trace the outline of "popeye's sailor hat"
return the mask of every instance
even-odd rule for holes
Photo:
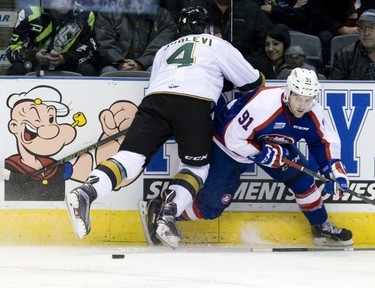
[[[33,88],[27,92],[15,93],[10,95],[7,100],[7,106],[12,109],[21,102],[27,101],[31,101],[38,105],[44,104],[48,106],[54,106],[56,109],[56,116],[61,117],[67,116],[69,113],[69,108],[66,104],[62,103],[62,96],[60,92],[55,88],[50,86],[45,85],[41,85]]]

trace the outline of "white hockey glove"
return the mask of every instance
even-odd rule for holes
[[[282,160],[283,157],[288,157],[289,155],[289,151],[285,148],[280,145],[272,143],[264,143],[263,147],[260,154],[255,158],[248,158],[255,162],[271,168],[279,168],[285,164]]]
[[[346,172],[345,167],[341,161],[336,159],[333,160],[331,160],[329,164],[325,165],[324,167],[320,169],[321,173],[327,178],[331,180],[325,183],[325,188],[326,192],[332,195],[333,195],[337,192],[339,192],[340,197],[342,197],[342,192],[346,192],[349,188],[350,183]]]

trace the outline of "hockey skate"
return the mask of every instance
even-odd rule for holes
[[[98,177],[93,177],[86,182],[82,185],[74,189],[69,193],[65,196],[65,200],[69,213],[73,226],[76,236],[81,240],[84,236],[88,235],[91,229],[90,216],[90,206],[93,201],[97,198],[97,193],[92,184],[98,181]]]
[[[181,232],[177,226],[175,217],[177,210],[176,204],[172,202],[176,192],[172,190],[165,190],[164,193],[163,202],[160,214],[157,220],[157,224],[156,235],[158,239],[168,246],[172,248],[177,248],[179,242],[182,236]]]
[[[344,228],[340,228],[332,224],[332,221],[326,220],[323,224],[310,226],[314,240],[315,245],[320,246],[349,246],[353,244],[352,235],[351,231]]]
[[[147,202],[145,201],[139,201],[139,210],[143,229],[148,245],[156,245],[162,243],[156,236],[157,222],[161,209],[163,203],[161,199],[154,199]]]

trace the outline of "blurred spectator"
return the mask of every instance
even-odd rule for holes
[[[239,50],[246,59],[250,62],[255,53],[262,51],[266,34],[272,25],[271,21],[264,12],[260,10],[258,5],[251,1],[247,0],[239,0],[233,1],[233,7],[231,7],[231,0],[162,0],[161,3],[165,7],[174,15],[174,19],[178,19],[180,9],[184,7],[195,6],[199,5],[204,7],[208,12],[211,21],[214,26],[214,35],[220,37],[229,42]]]
[[[251,0],[257,2],[261,9],[263,11],[268,15],[274,24],[282,24],[286,26],[290,29],[306,33],[309,28],[313,16],[313,12],[312,5],[315,0]]]
[[[176,35],[177,27],[170,14],[166,9],[162,8],[158,5],[156,0],[139,0],[131,2],[130,10],[122,11],[115,9],[108,11],[99,11],[95,28],[98,45],[98,50],[102,58],[101,69],[100,74],[113,71],[122,70],[146,70],[150,68],[156,53],[162,46],[174,40]]]
[[[357,0],[355,5],[357,10],[356,10],[360,15],[365,11],[371,9],[375,9],[375,1],[373,0]],[[358,4],[356,3],[359,2],[360,2],[359,9],[357,9]]]
[[[358,33],[356,25],[357,19],[353,24],[352,21],[347,21],[351,17],[356,17],[355,8],[354,4],[352,0],[332,0],[328,1],[324,0],[314,0],[319,3],[315,14],[316,16],[312,22],[311,33],[319,37],[322,44],[322,56],[324,64],[329,64],[330,48],[332,38],[338,35],[356,34]]]
[[[104,0],[99,0],[99,7],[97,11],[99,11],[103,9],[106,9],[109,5],[108,1],[109,2],[110,1]]]
[[[118,3],[119,9],[122,9],[122,11],[126,11],[131,9],[132,5],[132,3],[131,5],[132,0],[118,0]]]
[[[338,80],[375,80],[375,9],[368,9],[360,17],[358,22],[359,40],[337,51],[335,54],[330,73],[329,79]]]
[[[306,62],[306,58],[305,54],[303,50],[300,46],[290,46],[286,51],[284,55],[284,59],[285,63],[279,68],[279,73],[277,76],[278,79],[287,79],[293,69],[298,67],[301,68],[305,69],[312,70],[317,73],[316,68],[312,65]]]
[[[82,6],[84,10],[90,10],[94,12],[96,8],[95,5],[96,7],[95,1],[93,0],[76,0],[78,4],[79,3]]]
[[[205,6],[211,18],[211,21],[215,27],[215,35],[220,37],[232,43],[232,45],[238,49],[246,59],[250,62],[256,53],[259,53],[263,50],[265,37],[267,32],[271,27],[272,23],[264,12],[259,9],[257,5],[250,1],[246,0],[235,0],[232,8],[230,0],[206,0]]]
[[[41,0],[41,7],[37,6],[30,6],[20,11],[12,36],[10,40],[10,44],[6,50],[7,58],[12,64],[8,70],[6,75],[24,75],[30,72],[41,69],[50,70],[63,70],[77,72],[85,76],[97,76],[97,70],[94,64],[97,60],[96,53],[96,45],[94,39],[94,29],[95,16],[93,12],[82,10],[80,5],[73,0]]]
[[[272,27],[267,34],[264,44],[264,52],[258,55],[254,58],[253,63],[254,68],[258,69],[264,74],[266,79],[276,79],[280,71],[280,67],[284,64],[284,55],[285,51],[289,48],[290,44],[290,37],[288,29],[285,25],[277,24]]]
[[[104,3],[101,4],[103,4],[101,8],[101,9],[98,10],[98,12],[101,11],[112,11],[118,9],[120,9],[118,0],[108,0]]]
[[[329,64],[331,40],[336,36],[341,35],[358,34],[357,26],[356,25],[362,12],[369,9],[375,9],[375,1],[373,0],[314,0],[315,3],[314,8],[314,17],[312,22],[311,33],[321,38],[323,59],[325,64]]]
[[[322,56],[324,64],[328,64],[330,52],[330,43],[332,38],[337,35],[344,34],[357,33],[356,27],[345,26],[350,22],[344,22],[354,15],[355,7],[353,2],[359,2],[355,0],[269,0],[252,0],[258,3],[263,11],[267,13],[275,24],[284,24],[291,30],[295,30],[301,32],[318,36],[321,40],[322,46]],[[370,2],[375,0],[366,0]]]
[[[99,10],[100,11],[103,11],[117,8],[122,9],[128,5],[131,1],[132,0],[77,0],[77,2],[83,6],[85,10],[90,10],[97,14]]]
[[[180,11],[184,8],[189,7],[201,6],[204,7],[205,5],[206,0],[160,0],[160,6],[166,9],[170,12],[172,17],[177,24],[180,15]]]

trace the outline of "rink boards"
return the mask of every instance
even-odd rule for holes
[[[0,77],[1,115],[5,118],[0,126],[2,137],[0,156],[4,167],[6,159],[18,159],[17,155],[26,160],[16,164],[23,168],[30,155],[58,160],[102,139],[111,124],[105,120],[112,116],[117,121],[141,102],[147,88],[148,79],[140,78],[113,79],[107,78],[34,78],[28,77],[16,78]],[[90,170],[102,159],[118,150],[118,144],[114,143],[93,151],[84,157],[71,161],[70,172],[54,182],[40,178],[23,182],[17,180],[17,171],[12,183],[0,180],[0,222],[2,229],[0,243],[44,243],[59,244],[122,243],[126,242],[145,243],[136,206],[140,199],[153,199],[167,186],[178,167],[177,144],[171,139],[158,151],[141,177],[131,185],[113,193],[94,203],[92,214],[92,233],[83,241],[76,240],[63,201],[64,194],[84,180]],[[309,225],[295,204],[293,194],[280,183],[275,183],[254,165],[244,174],[232,205],[218,220],[178,223],[184,233],[184,241],[203,243],[235,243],[312,245]],[[373,109],[373,84],[366,82],[327,82],[323,82],[319,101],[325,109],[327,116],[339,133],[343,143],[342,156],[351,180],[351,189],[371,199],[375,198],[375,173],[372,124],[375,120]],[[322,193],[331,220],[336,224],[351,229],[357,244],[374,245],[374,207],[346,194],[342,200]],[[37,133],[41,126],[46,127],[55,121],[58,133],[46,131],[56,135],[39,139]],[[269,81],[267,85],[282,85],[283,82]],[[299,147],[308,155],[307,149],[302,142]],[[76,119],[83,115],[86,121],[81,122]],[[121,123],[120,129],[126,128],[127,123]]]
[[[92,232],[80,242],[75,236],[66,210],[2,210],[0,214],[0,223],[2,230],[0,237],[0,244],[45,244],[64,245],[121,244],[132,244],[146,243],[138,211],[93,210],[91,214],[92,220]],[[220,218],[211,221],[201,220],[190,222],[179,222],[178,225],[184,233],[182,243],[212,244],[216,243],[225,244],[246,244],[254,246],[313,246],[309,225],[301,213],[295,212],[265,212],[261,213],[255,212],[225,212]],[[373,228],[375,224],[374,214],[364,213],[330,213],[330,218],[335,224],[351,229],[353,233],[353,239],[356,245],[370,247],[375,245],[375,232]]]

